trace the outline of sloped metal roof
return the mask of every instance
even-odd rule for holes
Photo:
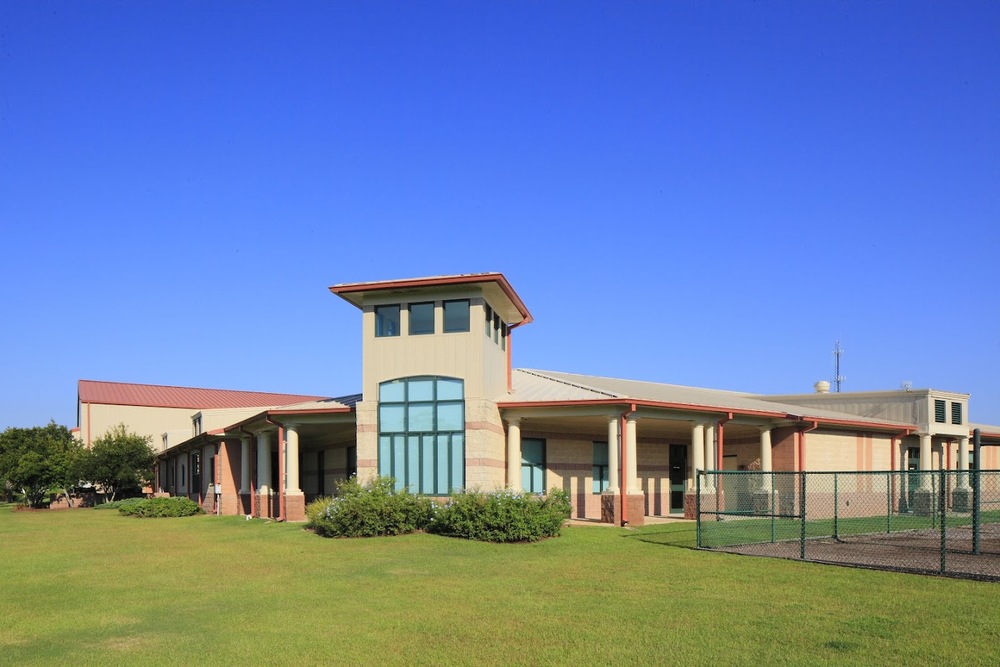
[[[326,397],[292,394],[184,387],[81,380],[77,383],[79,400],[84,403],[173,408],[204,409],[258,407],[270,407],[326,399]]]
[[[353,409],[362,398],[362,394],[354,394],[336,398],[330,398],[285,405],[276,408],[272,411],[279,413],[296,412],[320,412],[326,410],[348,410]]]
[[[886,426],[912,427],[912,424],[868,418],[827,409],[817,409],[766,400],[762,396],[748,393],[692,387],[660,383],[528,369],[515,369],[512,373],[513,391],[497,400],[501,407],[507,404],[546,403],[566,403],[582,401],[607,401],[612,400],[653,402],[708,410],[779,414],[790,416]]]

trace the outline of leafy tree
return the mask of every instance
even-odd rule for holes
[[[91,448],[83,453],[78,468],[81,478],[103,488],[105,494],[112,502],[118,494],[136,494],[140,492],[143,485],[152,481],[155,461],[155,454],[150,445],[150,437],[129,432],[125,424],[120,423],[95,440]]]
[[[68,492],[76,483],[76,463],[82,446],[73,437],[69,430],[53,421],[43,427],[21,428],[11,427],[0,433],[0,484],[8,494],[12,491],[20,492],[31,507],[42,507],[46,497],[53,487]]]

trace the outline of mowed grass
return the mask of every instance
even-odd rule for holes
[[[0,505],[0,664],[166,665],[329,664],[484,664],[943,665],[994,665],[1000,662],[1000,588],[997,584],[880,572],[694,551],[694,524],[657,525],[635,530],[600,527],[567,527],[560,538],[524,545],[490,545],[421,534],[391,538],[332,540],[315,537],[298,525],[205,516],[176,519],[135,519],[95,510],[16,512]]]

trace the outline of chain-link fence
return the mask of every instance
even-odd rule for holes
[[[698,519],[698,547],[749,554],[845,564],[854,566],[1000,580],[1000,471],[939,471],[811,472],[701,471],[697,477]]]

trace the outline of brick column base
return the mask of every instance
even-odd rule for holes
[[[296,494],[294,495],[285,495],[284,499],[285,507],[285,521],[296,522],[305,521],[305,498],[304,494]]]
[[[240,496],[236,494],[222,494],[219,498],[220,507],[218,512],[222,515],[237,515],[241,514],[241,503]]]
[[[601,501],[601,522],[610,523],[619,527],[622,521],[621,510],[621,496],[612,494],[602,494]],[[628,526],[640,526],[645,524],[645,493],[626,495],[628,515]]]
[[[697,519],[697,495],[694,493],[686,493],[684,497],[684,519]]]
[[[255,509],[254,516],[261,518],[274,518],[277,513],[277,496],[257,494],[254,497],[254,503]]]

